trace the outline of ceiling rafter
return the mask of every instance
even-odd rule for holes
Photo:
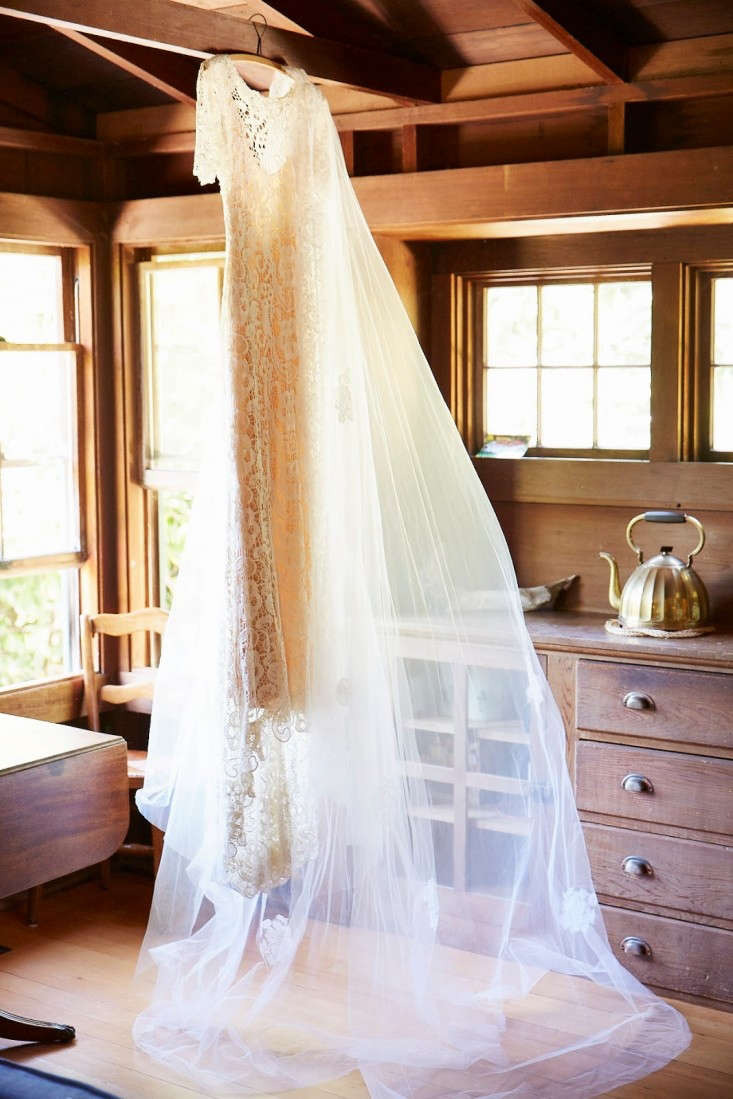
[[[118,41],[109,44],[65,26],[55,25],[53,30],[131,75],[178,101],[188,105],[195,105],[198,64],[194,59],[176,54],[169,51],[156,50],[133,43]]]
[[[624,83],[628,78],[628,47],[615,34],[612,29],[605,25],[593,14],[592,5],[585,3],[580,4],[575,0],[515,0],[516,5],[554,37],[567,49],[586,64],[607,83]]]
[[[0,102],[8,104],[25,116],[39,122],[49,124],[51,117],[51,108],[47,89],[36,82],[29,79],[10,66],[3,64],[0,70]]]
[[[312,35],[329,37],[333,34],[340,42],[365,45],[377,49],[386,49],[396,54],[409,52],[410,43],[398,37],[397,33],[374,18],[372,14],[355,4],[344,8],[330,0],[272,0],[270,6]]]
[[[43,126],[71,134],[88,134],[93,128],[93,121],[89,112],[67,94],[61,95],[53,94],[49,88],[7,64],[3,63],[0,67],[0,103],[7,105],[21,118],[28,119],[31,127]]]
[[[551,115],[590,112],[632,103],[667,102],[733,96],[733,71],[686,77],[676,77],[630,84],[553,90],[426,105],[334,114],[334,124],[340,133],[393,130],[408,126],[452,125],[486,121],[502,121]],[[106,137],[106,151],[112,157],[159,155],[192,152],[194,145],[193,112],[187,122],[177,121],[175,129],[167,131],[163,128],[145,136],[133,136],[137,112],[131,110],[127,132]]]
[[[83,157],[89,159],[101,157],[104,152],[104,144],[97,140],[50,132],[11,127],[2,125],[0,129],[0,147],[41,153]]]
[[[202,59],[219,52],[256,51],[257,31],[248,21],[216,11],[206,11],[166,0],[147,0],[142,4],[121,0],[19,0],[13,4],[0,5],[0,14],[67,28],[85,35],[93,35],[165,50]],[[440,71],[431,67],[384,52],[274,28],[268,28],[264,52],[293,66],[305,69],[312,78],[386,95],[408,102],[432,102],[440,100]]]

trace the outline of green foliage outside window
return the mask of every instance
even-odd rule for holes
[[[161,604],[166,610],[171,608],[176,579],[178,575],[187,532],[191,506],[191,497],[188,493],[162,490],[158,494],[159,547]]]
[[[66,596],[66,585],[60,572],[52,572],[10,577],[0,579],[0,687],[63,674],[66,670],[64,638],[64,600]]]

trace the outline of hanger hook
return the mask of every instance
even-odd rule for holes
[[[262,44],[265,33],[269,26],[268,22],[263,13],[255,12],[249,17],[249,21],[254,28],[257,38],[256,56],[262,56]],[[262,20],[262,25],[255,21],[258,17]]]

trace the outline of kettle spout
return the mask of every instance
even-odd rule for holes
[[[609,594],[609,601],[612,608],[618,610],[620,606],[621,596],[618,567],[616,560],[612,555],[606,552],[600,552],[599,556],[608,562],[610,569]]]

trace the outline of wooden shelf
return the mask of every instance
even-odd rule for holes
[[[405,721],[405,727],[416,730],[454,735],[455,731],[454,722],[452,718],[444,717],[437,717],[419,718],[420,717]]]
[[[469,730],[477,734],[478,738],[485,741],[524,744],[529,744],[529,735],[522,730],[519,722],[503,722],[499,721],[487,722],[473,722],[469,720],[468,726]]]
[[[461,769],[459,773],[461,780],[469,789],[522,796],[527,793],[529,784],[526,780],[499,774]],[[440,782],[452,785],[456,782],[457,775],[455,767],[418,761],[405,760],[400,765],[403,773],[427,781]]]
[[[522,730],[519,722],[469,720],[467,728],[482,740],[496,742],[529,744],[529,737]],[[447,735],[455,735],[455,724],[452,718],[434,717],[428,718],[415,718],[405,722],[405,727],[419,731],[440,733]]]
[[[479,830],[500,832],[509,834],[524,835],[528,834],[529,828],[529,821],[525,818],[496,814],[487,809],[468,809],[467,814],[468,823]],[[455,824],[455,814],[453,805],[446,804],[411,808],[410,815],[415,817],[452,825]]]

